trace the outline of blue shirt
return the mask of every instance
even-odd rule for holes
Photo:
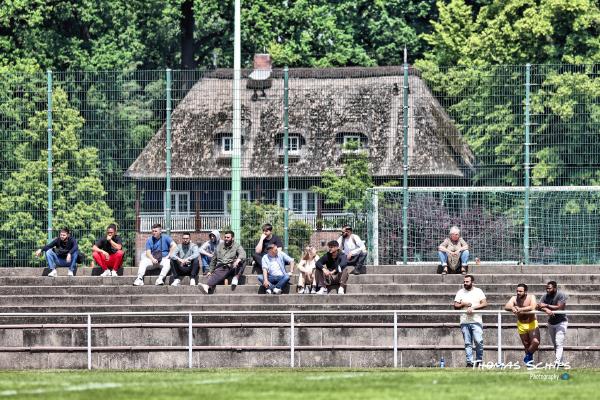
[[[292,258],[282,251],[279,251],[276,257],[272,257],[268,254],[265,254],[262,259],[262,268],[267,270],[268,276],[273,276],[277,277],[282,276],[287,273],[285,267],[285,262],[289,263],[294,262]]]
[[[149,237],[146,242],[146,250],[150,250],[151,253],[160,249],[164,258],[169,254],[169,250],[172,242],[173,242],[170,236],[164,235],[161,234],[161,238],[157,239],[152,236]]]

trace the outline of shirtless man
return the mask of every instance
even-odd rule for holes
[[[540,343],[540,333],[537,319],[535,314],[530,312],[535,310],[537,305],[535,296],[527,293],[528,288],[526,284],[520,283],[517,287],[517,294],[508,301],[505,306],[505,310],[513,312],[517,317],[517,324],[518,332],[524,347],[526,353],[524,359],[525,364],[533,363],[533,355],[538,348]]]

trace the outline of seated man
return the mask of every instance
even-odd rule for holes
[[[466,274],[468,269],[469,249],[468,245],[460,236],[460,229],[456,226],[452,226],[449,233],[449,238],[447,238],[438,246],[438,254],[441,264],[442,270],[442,274],[447,274],[449,271],[449,267],[452,272],[458,273],[460,268],[460,272],[464,275]]]
[[[294,270],[294,260],[282,251],[279,251],[275,243],[270,243],[267,247],[267,253],[262,260],[262,270],[263,274],[257,277],[261,285],[265,287],[267,294],[281,294],[284,287],[288,284],[290,277]],[[286,263],[290,264],[290,273],[288,274],[285,267]]]
[[[117,276],[117,271],[122,265],[124,253],[122,249],[122,239],[117,234],[117,229],[116,224],[110,224],[107,228],[105,236],[98,238],[92,248],[93,253],[92,254],[95,261],[104,271],[101,275],[102,277]]]
[[[59,236],[43,247],[37,250],[35,254],[39,257],[44,250],[46,252],[45,256],[47,261],[48,267],[51,270],[48,275],[50,277],[56,277],[57,275],[56,266],[67,266],[69,269],[68,276],[74,276],[77,268],[77,259],[79,254],[78,249],[78,245],[76,239],[71,236],[69,228],[63,227],[60,231]]]
[[[174,279],[171,285],[174,286],[179,286],[182,276],[190,276],[190,285],[195,286],[199,271],[199,252],[198,247],[195,243],[191,243],[191,236],[189,232],[185,232],[182,236],[182,244],[178,245],[177,249],[174,255],[171,259],[172,274]]]
[[[177,249],[177,246],[170,236],[162,234],[162,229],[161,225],[157,223],[152,226],[152,235],[147,239],[145,247],[145,252],[142,256],[139,265],[137,278],[132,285],[139,286],[144,286],[143,278],[148,268],[153,269],[160,267],[161,269],[160,274],[154,285],[164,285],[164,279],[169,272],[171,267],[170,260]]]
[[[201,257],[202,265],[202,271],[205,275],[208,271],[210,263],[214,255],[217,246],[220,242],[220,234],[218,230],[214,230],[209,233],[209,239],[200,246],[199,252]]]
[[[355,266],[351,273],[355,275],[366,274],[367,272],[365,264],[367,253],[365,245],[358,235],[352,233],[352,229],[348,224],[342,227],[342,235],[337,239],[343,253],[347,256],[347,266]]]
[[[234,232],[227,230],[224,234],[223,241],[217,247],[215,254],[210,263],[210,270],[208,274],[208,284],[204,284],[200,283],[199,285],[204,293],[209,294],[214,293],[215,285],[223,284],[226,279],[231,279],[232,290],[237,286],[239,279],[243,274],[245,267],[245,262],[246,254],[242,246],[234,242]]]
[[[271,224],[267,223],[262,226],[262,234],[255,248],[255,254],[253,255],[253,259],[255,263],[255,268],[258,273],[262,273],[262,260],[264,256],[267,252],[267,246],[272,243],[276,244],[276,245],[280,251],[283,247],[283,243],[279,237],[272,234],[273,228]],[[254,268],[253,271],[254,274]]]
[[[346,255],[341,252],[337,241],[333,240],[328,243],[328,252],[316,261],[315,278],[320,289],[316,294],[327,294],[330,285],[339,284],[338,294],[344,294],[349,274],[348,273]]]

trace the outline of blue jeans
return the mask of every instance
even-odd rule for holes
[[[461,252],[460,253],[460,257],[461,265],[465,267],[468,263],[469,255],[469,250],[465,250]],[[447,266],[448,264],[448,254],[444,252],[438,250],[438,254],[441,264]]]
[[[467,323],[465,324],[461,324],[461,328],[464,340],[465,347],[466,359],[467,363],[473,363],[473,353],[472,349],[474,341],[476,349],[476,361],[483,361],[483,330],[482,326],[478,323]]]
[[[268,275],[268,279],[270,284],[269,289],[278,288],[278,289],[282,289],[288,284],[290,277],[291,276],[287,273],[282,276],[276,276]],[[258,275],[257,278],[261,285],[263,285],[264,279],[263,275]]]
[[[202,265],[202,272],[204,273],[208,271],[209,269],[210,261],[213,258],[205,255],[201,255]]]
[[[69,271],[75,272],[77,268],[77,264],[78,252],[76,251],[72,253],[71,258],[71,262],[67,264],[66,258],[61,258],[57,256],[53,249],[49,249],[45,254],[49,269],[51,270],[55,270],[57,266],[65,267],[69,267]]]

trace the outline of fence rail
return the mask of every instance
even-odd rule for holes
[[[45,317],[85,317],[88,322],[84,325],[77,325],[87,327],[87,349],[68,346],[43,346],[26,348],[31,351],[87,351],[87,368],[92,370],[92,351],[130,350],[137,349],[147,351],[165,349],[165,346],[110,346],[104,347],[92,346],[92,330],[96,327],[117,327],[121,324],[96,324],[92,323],[92,317],[113,316],[188,316],[188,327],[187,345],[171,346],[167,349],[188,351],[188,368],[193,368],[193,350],[264,350],[275,349],[280,350],[289,349],[291,369],[295,367],[295,352],[299,349],[319,350],[319,346],[296,346],[295,339],[296,317],[306,315],[332,315],[342,317],[356,315],[377,315],[393,317],[392,331],[393,335],[393,346],[360,346],[374,350],[391,350],[393,354],[393,367],[398,368],[398,353],[399,349],[398,338],[398,316],[407,315],[423,315],[424,311],[420,310],[381,310],[347,311],[337,310],[335,311],[223,311],[135,312],[106,312],[84,313],[0,313],[0,318],[12,317],[16,318]],[[194,346],[193,341],[193,316],[224,316],[226,315],[235,316],[240,315],[289,316],[290,341],[288,346]],[[502,315],[513,315],[509,312],[502,310],[475,310],[474,313],[485,315],[497,315],[497,364],[502,364]],[[600,315],[600,311],[594,310],[570,311],[555,311],[555,314],[582,315]],[[460,310],[426,310],[427,315],[458,315],[465,312]],[[181,327],[182,323],[161,323],[161,327]],[[5,328],[18,329],[19,323],[9,325],[0,325],[0,329]],[[353,346],[336,346],[337,350],[352,350]],[[531,312],[531,314],[546,314],[541,312]],[[8,351],[10,347],[4,347],[3,351]],[[599,347],[591,345],[591,350]]]

